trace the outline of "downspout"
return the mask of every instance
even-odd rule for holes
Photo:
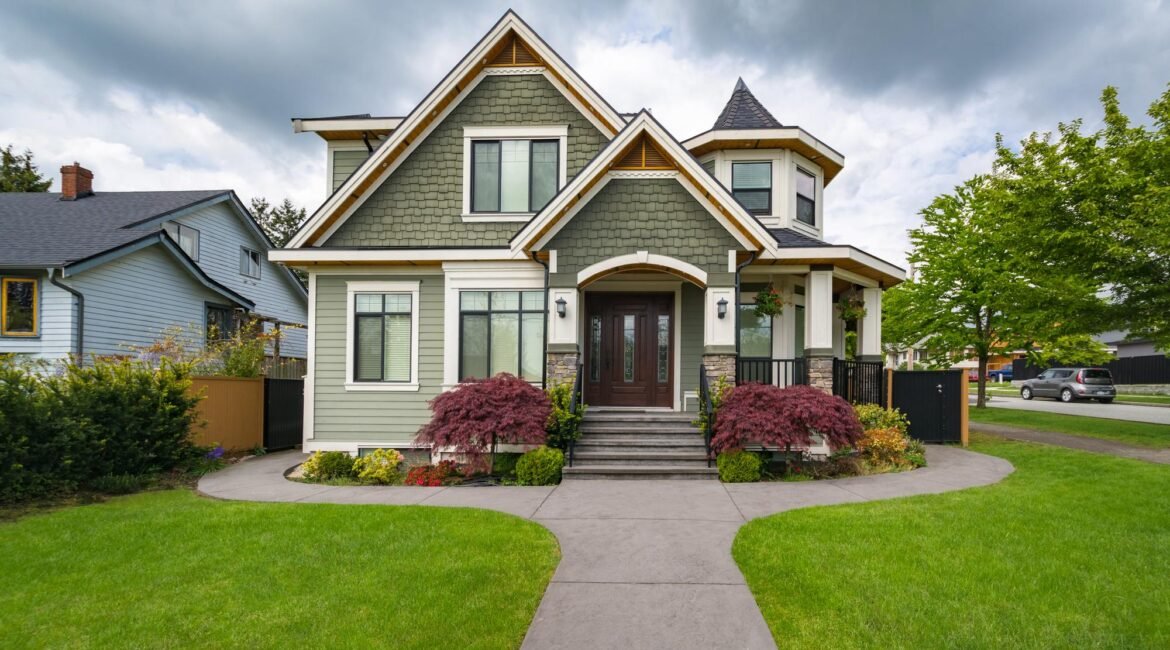
[[[548,301],[549,279],[550,270],[548,264],[540,259],[536,250],[529,253],[532,259],[544,267],[544,279],[543,308],[544,312],[543,337],[542,374],[541,385],[542,389],[547,389],[548,347],[548,324],[550,320],[548,310],[549,303]]]
[[[54,276],[54,269],[51,267],[47,269],[49,281],[51,284],[69,293],[76,298],[78,307],[76,355],[78,364],[82,362],[84,350],[84,295],[79,291],[74,288],[59,282]]]
[[[740,349],[740,299],[741,279],[740,274],[741,270],[754,262],[758,255],[758,251],[751,251],[750,257],[741,264],[737,265],[735,272],[735,296],[734,315],[734,326],[736,366],[735,368],[737,381],[738,384]]]

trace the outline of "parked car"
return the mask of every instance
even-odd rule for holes
[[[1011,365],[1007,365],[1006,367],[988,372],[988,379],[1001,382],[1010,382],[1013,378],[1013,369]]]
[[[1064,402],[1071,402],[1081,399],[1095,399],[1102,403],[1109,403],[1114,400],[1116,393],[1111,374],[1106,368],[1053,368],[1044,371],[1036,378],[1025,381],[1021,389],[1021,397],[1029,401],[1033,396],[1057,398]]]

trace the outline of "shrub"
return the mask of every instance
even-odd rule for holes
[[[459,475],[459,467],[454,461],[444,460],[434,465],[420,465],[410,468],[405,479],[405,484],[411,485],[437,487],[449,482]]]
[[[716,461],[720,479],[724,482],[731,483],[759,482],[762,472],[762,461],[757,454],[740,450],[731,450],[719,453]]]
[[[927,465],[925,445],[922,441],[912,438],[908,438],[907,446],[904,457],[911,466],[917,468],[925,467]]]
[[[827,394],[811,386],[795,385],[784,388],[754,383],[737,386],[727,394],[717,415],[711,446],[717,452],[740,449],[753,442],[769,448],[787,450],[794,446],[811,446],[814,433],[822,436],[831,450],[854,445],[862,433],[861,425],[851,406],[844,399]]]
[[[901,465],[904,461],[904,457],[907,447],[907,438],[895,427],[866,430],[857,446],[859,450],[871,462],[895,465]]]
[[[430,401],[433,417],[419,432],[416,439],[419,443],[441,448],[451,448],[465,459],[473,469],[486,469],[485,454],[494,448],[497,443],[536,445],[545,443],[548,434],[546,429],[552,408],[548,397],[543,391],[524,380],[506,373],[501,373],[489,379],[468,381],[453,390],[442,393]]]
[[[401,453],[393,449],[377,449],[364,456],[358,457],[353,463],[353,471],[358,479],[364,482],[385,485],[397,485],[403,483],[403,476],[399,470],[403,457]]]
[[[573,413],[570,408],[573,386],[569,381],[552,386],[547,391],[551,407],[551,411],[547,425],[547,446],[565,450],[571,442],[575,441],[580,438],[579,426],[587,406],[580,403],[580,413]]]
[[[98,477],[88,482],[87,487],[94,491],[106,494],[115,495],[131,494],[142,490],[149,486],[153,477],[129,474],[115,474]]]
[[[717,414],[729,392],[735,387],[727,381],[725,376],[720,375],[710,387],[711,410]],[[705,404],[706,401],[700,393],[698,418],[693,422],[704,436],[709,433],[709,424]]]
[[[564,463],[564,455],[560,450],[542,446],[527,452],[520,457],[516,464],[516,477],[519,484],[532,486],[553,485],[559,482],[561,473]]]
[[[518,453],[496,453],[493,458],[492,463],[492,474],[497,476],[506,477],[514,476],[517,462],[522,454]]]
[[[30,369],[20,366],[11,360],[0,360],[0,503],[11,503],[27,499],[39,498],[71,489],[74,485],[65,462],[73,454],[69,437],[59,435],[65,431],[58,427],[45,427],[50,421],[47,396],[42,385]]]
[[[302,466],[303,474],[305,478],[316,480],[330,480],[354,477],[354,458],[344,451],[317,451],[306,460]]]
[[[901,433],[906,434],[909,426],[909,422],[906,416],[897,409],[887,409],[875,404],[854,405],[855,411],[864,430],[874,429],[897,428]]]

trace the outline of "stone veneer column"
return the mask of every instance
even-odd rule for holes
[[[808,357],[807,362],[808,384],[813,386],[827,393],[832,394],[833,388],[833,358],[829,357]]]
[[[550,387],[563,383],[574,381],[580,361],[580,354],[576,351],[554,351],[550,349],[547,355],[546,385]]]
[[[706,370],[708,382],[713,387],[719,377],[724,377],[728,384],[734,386],[736,381],[736,357],[734,354],[718,353],[705,353],[702,358],[702,362]]]

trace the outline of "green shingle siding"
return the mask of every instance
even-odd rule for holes
[[[680,330],[681,366],[681,387],[684,394],[698,390],[698,379],[699,367],[702,362],[704,337],[704,290],[692,284],[684,283],[682,287],[681,324]]]
[[[480,83],[399,167],[386,181],[323,245],[339,247],[368,246],[431,246],[506,245],[521,223],[489,223],[469,224],[462,222],[463,150],[463,128],[469,126],[568,125],[567,150],[567,176],[570,181],[608,141],[566,98],[541,75],[486,76]]]
[[[383,443],[402,443],[412,441],[417,431],[431,417],[427,403],[441,391],[443,376],[443,352],[444,280],[442,276],[328,276],[317,276],[314,389],[314,439],[318,441],[365,441]],[[345,390],[347,281],[391,280],[419,281],[419,392],[349,392]]]
[[[544,248],[558,251],[558,272],[550,280],[551,286],[575,286],[577,273],[589,265],[617,256],[643,251],[668,256],[696,265],[716,277],[709,277],[710,285],[727,274],[728,251],[742,248],[733,236],[675,179],[613,179],[558,232]]]

